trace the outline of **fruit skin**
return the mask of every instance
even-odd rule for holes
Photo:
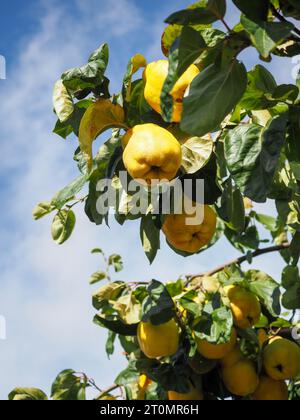
[[[138,327],[138,335],[137,335],[140,348],[147,357],[151,359],[170,356],[174,355],[177,351],[179,346],[179,327],[173,319],[167,323],[156,326],[150,323],[141,322]]]
[[[250,328],[258,322],[260,318],[261,312],[261,307],[260,303],[258,299],[255,295],[244,288],[240,286],[236,285],[232,285],[225,288],[225,292],[230,300],[230,304],[234,319],[234,322],[236,326],[242,329]]]
[[[287,401],[289,396],[287,384],[283,381],[276,381],[266,376],[262,376],[260,379],[259,385],[252,397],[253,400],[258,401]]]
[[[198,352],[204,357],[209,360],[217,360],[222,359],[233,350],[236,344],[237,336],[236,330],[234,329],[233,328],[230,340],[228,343],[220,344],[212,344],[205,340],[201,340],[196,338],[197,348]]]
[[[147,65],[144,73],[145,87],[144,96],[149,105],[157,112],[161,114],[161,95],[164,84],[168,74],[169,63],[168,60],[160,60]],[[174,102],[172,122],[180,123],[183,110],[183,98],[187,89],[196,76],[200,73],[199,69],[194,65],[191,65],[176,83],[171,92]]]
[[[221,366],[224,368],[228,368],[234,365],[245,358],[245,357],[242,353],[239,346],[237,345],[234,349],[223,358],[222,358],[221,362]]]
[[[245,397],[254,393],[259,385],[259,378],[256,372],[254,364],[248,359],[244,358],[231,366],[227,367],[223,367],[222,372],[222,376],[224,384],[228,390],[233,394],[241,397]]]
[[[123,139],[123,145],[125,148],[123,155],[124,164],[128,172],[132,178],[143,180],[150,184],[152,180],[172,180],[176,175],[181,165],[182,159],[182,152],[180,143],[177,140],[170,132],[159,126],[154,124],[144,124],[142,125],[137,125],[126,134]]]
[[[189,392],[184,394],[175,392],[176,391],[169,391],[168,394],[168,400],[180,401],[189,400],[196,400],[200,401],[204,400],[204,397],[202,391],[193,386],[192,385]]]
[[[284,380],[293,379],[297,377],[300,373],[300,347],[295,343],[289,340],[280,337],[276,337],[276,339],[271,340],[269,344],[265,347],[263,355],[264,368],[269,377],[275,380],[280,381]]]
[[[184,214],[175,214],[166,216],[162,229],[169,243],[175,248],[181,251],[187,252],[192,254],[197,252],[211,241],[215,233],[217,220],[214,210],[205,204],[204,209],[204,219],[201,223],[194,225],[188,225],[187,220],[193,216]]]

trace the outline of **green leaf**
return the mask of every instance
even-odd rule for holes
[[[221,344],[229,342],[232,333],[233,323],[233,318],[231,310],[225,306],[221,306],[210,313],[210,314],[204,311],[201,319],[197,323],[194,328],[195,335],[200,339],[204,339],[211,343],[217,344]]]
[[[274,217],[266,215],[260,214],[255,214],[255,217],[258,222],[262,224],[265,228],[271,232],[275,232],[276,231],[278,227],[277,225],[277,221]]]
[[[110,301],[114,301],[118,299],[123,291],[126,287],[126,283],[116,282],[114,283],[109,283],[103,286],[99,289],[93,294],[93,307],[97,310],[101,309],[103,305],[103,303]]]
[[[120,255],[114,254],[109,257],[109,265],[114,267],[115,272],[121,272],[123,269],[123,264],[122,257]]]
[[[204,204],[214,205],[218,199],[222,194],[217,178],[217,167],[215,155],[213,154],[211,158],[205,166],[194,174],[186,174],[183,176],[181,178],[183,185],[183,189],[185,181],[192,182],[192,197],[185,188],[185,193],[188,197],[194,201],[196,201],[196,195],[195,193],[198,179],[204,180]]]
[[[62,75],[62,79],[64,84],[66,88],[72,92],[77,92],[88,88],[92,89],[97,87],[103,83],[104,79],[104,74],[108,65],[109,53],[108,44],[103,44],[95,51],[91,55],[89,59],[87,64],[81,67],[74,68],[67,71]]]
[[[243,96],[239,106],[247,110],[258,110],[256,109],[264,110],[268,108],[274,104],[267,98],[266,94],[272,94],[276,90],[277,86],[276,82],[273,76],[266,68],[261,65],[256,65],[248,74],[248,83],[246,91]]]
[[[245,230],[246,225],[245,212],[245,208],[243,198],[239,189],[232,185],[232,183],[229,179],[229,181],[225,183],[222,199],[221,217],[227,222],[229,227],[234,230],[241,233]]]
[[[250,291],[260,298],[270,313],[272,315],[276,317],[280,315],[281,312],[280,299],[281,294],[280,289],[280,285],[273,279],[265,273],[257,270],[251,270],[246,273],[246,277],[249,282],[249,287]]]
[[[92,99],[88,99],[77,102],[74,106],[74,110],[72,114],[68,120],[62,123],[58,120],[53,131],[56,134],[65,139],[71,134],[74,133],[77,137],[79,134],[79,128],[81,120],[84,114],[87,109],[92,103]]]
[[[151,214],[143,216],[141,220],[140,233],[142,244],[146,255],[151,265],[154,260],[160,247],[160,231],[157,227],[155,223]]]
[[[184,100],[184,104],[183,119],[181,123],[181,128],[183,131],[200,137],[212,131],[216,130],[221,123],[240,100],[246,89],[247,85],[247,73],[244,65],[235,59],[231,64],[222,68],[215,64],[209,66],[194,79],[190,87],[189,95]]]
[[[120,128],[127,129],[125,122],[125,116],[123,108],[121,106],[113,104],[109,99],[99,99],[90,106],[86,111],[81,121],[79,131],[79,143],[81,151],[88,164],[88,168],[92,170],[93,162],[93,151],[92,146],[95,139],[103,132],[112,128]]]
[[[90,285],[93,285],[103,280],[107,279],[107,273],[100,271],[96,271],[98,272],[93,273],[89,281]]]
[[[298,264],[300,256],[300,233],[298,230],[293,237],[289,251],[293,261],[293,264],[296,265]]]
[[[76,194],[78,194],[83,188],[88,181],[89,179],[89,174],[85,174],[79,176],[67,186],[57,193],[53,198],[51,202],[53,206],[57,209],[62,209],[66,203],[75,198]]]
[[[233,0],[233,3],[250,19],[254,21],[263,21],[267,20],[269,8],[269,0]]]
[[[132,79],[133,75],[140,69],[147,66],[147,62],[144,56],[140,54],[137,54],[131,58],[128,64],[127,68],[126,73],[123,80],[123,89],[122,93],[123,97],[126,102],[130,102],[131,101]]]
[[[204,39],[200,33],[196,30],[188,26],[183,28],[180,39],[179,46],[178,61],[177,76],[180,77],[189,67],[189,66],[195,62],[206,48],[206,43]]]
[[[102,326],[100,327],[108,329],[111,331],[124,336],[136,336],[137,332],[138,324],[126,325],[121,319],[114,317],[110,317],[108,316],[104,317],[100,315],[96,315],[94,318],[93,322],[97,325]]]
[[[55,210],[55,206],[50,202],[41,202],[43,203],[39,203],[34,209],[33,212],[33,216],[34,220],[38,220],[49,214],[53,211]]]
[[[107,339],[105,349],[106,347],[106,353],[108,357],[109,359],[111,355],[113,355],[115,347],[114,348],[114,344],[117,334],[111,331],[108,331],[108,337]]]
[[[244,253],[245,252],[245,248],[254,250],[258,249],[260,241],[259,234],[257,229],[255,226],[251,226],[246,229],[246,231],[241,234],[239,234],[235,231],[231,229],[227,226],[225,229],[225,235],[230,242],[235,248]]]
[[[226,0],[208,0],[206,7],[199,7],[192,9],[187,9],[174,13],[166,19],[166,23],[172,24],[187,25],[206,24],[210,24],[218,20],[223,18],[226,12]]]
[[[213,152],[213,148],[214,144],[210,136],[199,138],[201,137],[193,137],[185,141],[182,145],[182,166],[184,170],[187,174],[193,174],[197,172],[203,168],[208,162]]]
[[[117,377],[115,381],[115,385],[122,386],[130,384],[128,383],[138,382],[139,378],[139,373],[136,368],[134,360],[133,362],[130,362],[126,369],[121,372]]]
[[[259,24],[250,20],[246,17],[242,15],[241,22],[246,31],[249,35],[253,45],[256,48],[263,58],[268,58],[271,52],[286,38],[290,35],[294,27],[294,25],[288,22],[260,22]]]
[[[161,283],[155,280],[152,280],[147,289],[148,293],[148,297],[143,303],[142,314],[143,312],[142,321],[145,322],[150,322],[154,325],[160,325],[169,321],[174,317],[175,313],[175,308],[174,303],[171,297],[164,284]]]
[[[48,400],[47,396],[44,392],[39,389],[35,388],[16,388],[12,391],[11,391],[8,397],[8,400],[12,401],[13,399],[14,401],[21,400],[21,401],[28,400]]]
[[[288,84],[282,84],[277,87],[274,91],[272,95],[272,98],[279,101],[288,101],[295,102],[298,97],[299,93],[299,89],[296,85]]]
[[[169,61],[168,74],[163,86],[161,94],[161,107],[163,119],[168,122],[172,122],[174,100],[171,93],[177,81],[189,67],[201,54],[206,49],[206,44],[200,33],[189,27],[185,27],[182,31],[181,37],[176,40],[172,46],[169,53]]]
[[[138,80],[132,83],[130,103],[125,107],[126,113],[126,121],[129,126],[133,127],[136,125],[147,123],[155,123],[159,125],[164,125],[164,123],[161,116],[153,110],[146,100],[144,96],[144,92],[145,84],[144,80]]]
[[[105,214],[100,214],[97,209],[97,203],[103,192],[97,188],[99,181],[106,179],[106,177],[111,157],[120,144],[120,139],[118,135],[113,135],[110,139],[101,146],[94,160],[94,166],[96,166],[95,170],[91,174],[89,186],[89,192],[85,207],[85,211],[87,215],[92,223],[96,223],[97,225],[102,224],[106,216]]]
[[[75,227],[76,221],[76,216],[72,210],[60,210],[55,217],[53,221],[51,230],[53,239],[57,244],[61,245],[69,239],[72,234]]]
[[[244,195],[256,202],[265,202],[273,180],[277,168],[279,164],[280,153],[285,140],[287,121],[286,114],[273,118],[264,130],[263,127],[253,124],[248,124],[239,126],[234,129],[229,131],[225,140],[225,154],[229,171],[230,171],[234,180]]]
[[[59,374],[52,385],[51,394],[51,398],[54,400],[80,400],[85,399],[85,390],[87,386],[87,379],[80,374],[78,374],[73,370],[65,370]]]

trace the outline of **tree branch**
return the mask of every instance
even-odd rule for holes
[[[119,388],[122,388],[118,385],[114,384],[112,385],[106,389],[101,392],[95,399],[96,400],[100,400],[105,396],[111,392]]]
[[[232,265],[240,265],[245,262],[249,260],[249,254],[248,254],[228,262],[216,268],[205,273],[203,273],[195,275],[187,276],[187,284],[188,284],[195,279],[199,277],[203,277],[205,276],[209,277],[214,275],[222,271],[226,268]],[[251,258],[255,258],[259,256],[275,252],[279,252],[283,250],[287,249],[290,247],[290,243],[284,243],[284,244],[263,249],[259,249],[250,254]]]

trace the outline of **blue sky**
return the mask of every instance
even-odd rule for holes
[[[109,385],[125,363],[118,348],[113,359],[109,362],[104,354],[105,332],[92,324],[93,310],[91,306],[92,289],[88,284],[88,276],[99,267],[97,258],[88,254],[92,248],[100,246],[109,253],[117,252],[124,256],[125,269],[122,280],[144,280],[155,278],[162,280],[176,279],[182,273],[200,272],[235,256],[237,252],[223,240],[213,249],[201,256],[185,259],[176,256],[163,244],[161,252],[152,267],[149,266],[140,246],[138,226],[134,223],[123,229],[113,224],[110,230],[104,227],[97,228],[90,224],[80,209],[77,213],[78,224],[72,239],[62,247],[55,246],[50,237],[50,219],[32,222],[31,211],[37,202],[51,198],[55,192],[76,176],[76,169],[71,156],[77,145],[74,140],[63,141],[51,133],[55,119],[52,113],[51,97],[53,84],[65,69],[84,63],[90,52],[104,42],[109,42],[111,53],[109,72],[113,90],[118,90],[129,58],[137,52],[143,53],[149,61],[161,58],[160,37],[164,26],[163,21],[168,14],[189,4],[183,0],[67,0],[63,2],[52,0],[13,0],[1,2],[1,22],[0,53],[7,58],[7,81],[0,80],[1,110],[0,134],[2,151],[0,174],[1,216],[0,223],[0,276],[1,282],[0,315],[5,316],[7,324],[7,341],[0,341],[0,398],[4,399],[14,386],[38,386],[48,391],[56,373],[65,368],[73,368],[94,377],[101,386]],[[265,270],[279,280],[282,264],[271,255],[258,260],[255,266]],[[270,65],[280,82],[291,80],[291,62],[281,65],[276,61]],[[245,58],[248,67],[255,63],[257,55],[251,51]],[[228,18],[229,23],[236,15],[236,10],[231,7]],[[259,209],[266,212],[272,209],[268,204]]]

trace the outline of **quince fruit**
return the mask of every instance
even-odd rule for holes
[[[141,350],[148,358],[152,359],[170,356],[174,355],[177,351],[179,346],[179,328],[176,322],[173,319],[168,322],[160,325],[154,325],[149,322],[140,322],[138,329],[138,336],[137,334],[139,345]]]
[[[261,312],[261,306],[259,300],[255,295],[244,288],[240,286],[236,285],[232,285],[225,288],[225,292],[230,300],[230,304],[234,319],[234,322],[236,326],[242,329],[246,329],[251,327],[256,324],[260,320]]]
[[[222,358],[221,362],[221,366],[225,368],[228,368],[234,365],[240,361],[241,361],[246,358],[245,357],[241,351],[239,346],[237,344],[236,347],[230,352]]]
[[[188,393],[178,393],[174,391],[169,391],[168,394],[168,400],[180,401],[189,400],[201,401],[204,400],[203,392],[194,386],[192,384]]]
[[[217,360],[222,359],[233,350],[236,344],[237,336],[236,330],[234,329],[233,328],[230,340],[228,343],[220,344],[212,344],[205,340],[201,340],[196,338],[197,348],[198,351],[201,355],[207,359],[212,360]]]
[[[280,337],[276,337],[276,339],[271,339],[269,343],[265,348],[263,356],[265,370],[269,377],[275,380],[281,381],[296,378],[300,373],[300,347],[295,343],[289,340]]]
[[[154,124],[138,125],[128,131],[122,141],[125,148],[123,155],[123,159],[125,167],[132,178],[146,181],[149,185],[152,181],[172,180],[176,175],[181,165],[182,159],[182,152],[180,143],[177,140],[170,132],[159,126]]]
[[[145,87],[144,96],[149,105],[157,112],[161,114],[161,95],[164,84],[168,75],[169,65],[168,60],[161,60],[148,64],[144,73]],[[181,120],[183,109],[183,100],[186,90],[194,79],[200,72],[198,68],[193,64],[183,74],[176,83],[171,92],[174,101],[172,122],[179,123]]]
[[[260,379],[259,385],[252,397],[253,400],[258,401],[287,401],[289,396],[287,384],[283,381],[277,381],[266,376],[262,376]]]
[[[177,250],[187,252],[192,254],[197,252],[210,243],[215,233],[217,220],[214,210],[205,204],[204,209],[204,219],[197,223],[197,220],[193,221],[193,224],[188,224],[186,220],[199,217],[195,215],[179,214],[167,215],[164,223],[162,229],[169,243]]]
[[[228,390],[233,394],[238,396],[245,397],[254,393],[259,385],[259,378],[256,371],[254,364],[249,359],[244,358],[231,366],[227,367],[223,367],[222,372],[222,376],[224,384]]]

